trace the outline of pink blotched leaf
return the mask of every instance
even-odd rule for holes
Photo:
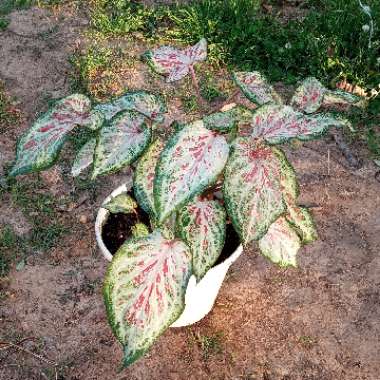
[[[92,123],[93,121],[89,113],[91,106],[91,102],[86,96],[78,94],[73,94],[57,102],[51,109],[36,120],[33,125],[19,140],[17,144],[16,162],[8,175],[13,176],[44,170],[53,165],[59,154],[63,145],[67,139],[69,133],[78,125],[84,126]]]
[[[148,63],[156,72],[167,76],[167,81],[170,82],[181,79],[187,75],[191,66],[197,62],[204,61],[207,57],[207,41],[203,38],[194,46],[184,49],[179,49],[169,46],[163,46],[143,54]]]
[[[234,227],[240,236],[244,244],[247,244],[254,240],[260,239],[267,231],[269,227],[286,209],[282,194],[282,188],[280,182],[280,162],[271,147],[256,144],[251,138],[237,138],[233,144],[232,150],[225,169],[225,177],[223,190],[227,212],[231,219]]]
[[[187,285],[191,272],[191,254],[186,244],[179,240],[168,240],[163,237],[160,231],[156,230],[148,236],[130,239],[118,250],[111,263],[107,272],[103,290],[108,319],[115,335],[124,347],[124,365],[128,366],[145,353],[159,336],[179,317],[184,307],[184,298]]]
[[[203,126],[203,122],[198,121],[184,127],[173,136],[169,140],[161,154],[156,169],[154,184],[154,188],[155,208],[159,223],[163,222],[170,214],[186,204],[191,198],[201,193],[209,186],[215,182],[223,170],[229,154],[229,148],[228,144],[223,136],[219,136],[214,132],[207,129]]]

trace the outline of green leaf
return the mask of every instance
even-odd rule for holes
[[[321,107],[323,100],[325,94],[327,90],[325,88],[317,79],[311,77],[304,80],[301,84],[296,90],[290,104],[295,108],[306,113],[312,113],[316,111]]]
[[[125,111],[118,114],[100,130],[94,158],[94,169],[92,177],[93,179],[100,175],[116,171],[136,160],[143,152],[149,143],[151,136],[151,130],[147,124],[148,119],[141,114],[134,111]]]
[[[155,209],[157,213],[159,223],[161,223],[173,212],[184,205],[196,195],[200,194],[208,187],[215,182],[223,170],[228,157],[229,147],[224,137],[220,136],[204,127],[202,122],[198,122],[186,126],[170,138],[163,151],[160,156],[156,169],[154,184]]]
[[[179,240],[168,240],[157,230],[145,237],[126,241],[113,258],[107,272],[103,290],[108,319],[114,333],[124,347],[124,365],[127,366],[131,364],[145,353],[159,336],[180,316],[184,308],[184,298],[187,285],[191,272],[191,254],[186,244]]]
[[[317,240],[318,238],[318,234],[312,217],[309,211],[305,208],[296,206],[292,204],[288,204],[288,213],[286,214],[286,218],[288,221],[296,231],[301,239],[303,244],[308,244]]]
[[[161,96],[145,91],[136,91],[134,92],[129,92],[120,97],[115,99],[111,102],[99,104],[93,108],[93,113],[101,113],[106,120],[110,120],[118,113],[122,111],[135,111],[158,123],[163,122],[163,114],[167,112],[167,107]]]
[[[297,234],[286,220],[284,217],[280,217],[270,226],[267,233],[259,240],[259,246],[261,253],[274,263],[282,267],[286,267],[291,266],[296,267],[297,265],[296,256],[298,251],[301,247],[301,241]]]
[[[71,171],[72,176],[75,177],[79,175],[80,174],[93,163],[93,158],[96,145],[96,138],[92,138],[86,142],[80,149],[77,154],[73,163],[73,165]]]
[[[131,228],[132,236],[135,238],[140,238],[145,237],[149,235],[149,228],[143,223],[137,223]]]
[[[225,177],[223,190],[226,208],[234,227],[244,244],[248,244],[253,240],[258,240],[266,233],[269,227],[286,209],[285,204],[283,200],[280,181],[280,171],[281,165],[276,155],[270,147],[263,145],[258,145],[249,138],[237,138],[233,144],[233,149],[228,160],[225,170]]]
[[[321,136],[331,127],[341,127],[348,122],[334,117],[329,114],[318,114],[314,116],[308,116],[301,113],[288,106],[272,105],[264,105],[254,112],[252,122],[252,137],[265,139],[269,144],[278,144],[283,143],[291,139],[296,138],[300,140],[310,140]]]
[[[139,204],[143,209],[146,212],[154,218],[156,215],[154,204],[153,190],[153,186],[155,175],[155,170],[160,154],[164,147],[164,143],[157,138],[149,147],[144,154],[139,160],[135,170],[134,179],[134,194]]]
[[[54,164],[64,144],[68,137],[69,132],[73,130],[76,125],[84,126],[91,122],[89,115],[91,105],[90,101],[86,96],[78,94],[74,94],[59,101],[47,112],[38,118],[27,132],[18,140],[16,151],[16,162],[8,175],[15,176],[43,170],[48,168]]]
[[[126,193],[122,193],[114,197],[108,202],[107,203],[102,205],[102,207],[106,209],[112,213],[127,213],[125,214],[137,212],[136,211],[136,210],[138,206],[135,200],[130,196]]]
[[[197,201],[187,205],[178,212],[177,227],[179,235],[190,247],[192,254],[193,272],[199,282],[210,268],[214,265],[221,253],[224,245],[226,232],[226,210],[216,201]]]
[[[241,90],[248,99],[253,102],[259,105],[263,105],[269,103],[282,104],[282,99],[268,82],[266,78],[260,73],[255,71],[256,72],[237,72],[233,73],[233,79],[236,84]]]

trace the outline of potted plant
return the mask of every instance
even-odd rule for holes
[[[307,78],[299,87],[288,105],[284,105],[281,97],[259,72],[239,72],[232,75],[239,89],[258,107],[253,110],[234,104],[188,124],[176,123],[174,134],[165,142],[157,132],[167,109],[161,97],[145,91],[128,93],[108,103],[91,106],[90,100],[83,95],[75,94],[59,101],[18,140],[16,162],[8,175],[13,176],[46,169],[55,162],[69,133],[77,125],[90,128],[97,134],[80,149],[73,165],[73,176],[91,167],[92,178],[114,172],[130,164],[135,166],[133,182],[118,189],[103,203],[96,221],[97,240],[106,258],[111,260],[104,283],[104,296],[108,319],[114,333],[124,347],[124,366],[129,365],[142,356],[165,329],[195,322],[210,310],[229,266],[241,253],[244,246],[255,244],[262,254],[274,263],[284,267],[297,265],[296,256],[299,249],[318,238],[309,210],[297,204],[299,191],[295,172],[278,145],[294,139],[305,141],[319,137],[330,128],[343,126],[347,121],[322,111],[337,105],[348,104],[362,105],[361,99],[350,94],[327,90],[315,78]],[[198,45],[181,51],[173,48],[160,48],[145,55],[152,66],[171,80],[180,78],[189,72],[195,75],[191,65],[205,58],[206,45],[203,39]]]

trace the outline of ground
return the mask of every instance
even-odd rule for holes
[[[0,223],[3,232],[2,249],[15,253],[8,272],[1,280],[0,317],[0,379],[9,380],[63,379],[68,380],[224,379],[287,380],[378,380],[380,371],[380,197],[375,165],[369,160],[365,148],[360,144],[353,145],[354,152],[362,158],[363,166],[359,169],[350,168],[329,136],[320,141],[287,146],[286,151],[297,172],[301,187],[301,203],[311,208],[316,221],[320,240],[302,249],[298,269],[278,269],[257,254],[255,247],[245,252],[231,268],[212,311],[204,320],[190,327],[171,329],[164,333],[146,356],[127,369],[119,370],[123,352],[113,336],[106,320],[101,288],[107,264],[98,250],[94,238],[93,224],[97,208],[105,197],[131,174],[128,170],[100,180],[94,185],[74,183],[67,174],[68,160],[40,175],[23,176],[2,191]],[[80,37],[88,23],[87,15],[68,5],[57,12],[51,9],[32,8],[11,13],[9,27],[0,34],[0,80],[4,82],[7,94],[16,100],[10,105],[19,113],[19,120],[2,129],[0,137],[1,170],[6,170],[13,158],[16,138],[46,106],[49,100],[70,93],[71,67],[68,59],[89,41]],[[137,61],[145,46],[134,42],[116,41],[134,63],[120,68],[123,80],[114,89],[117,94],[119,87],[161,89],[169,99],[175,87],[165,85]],[[186,119],[192,116],[183,97],[172,100],[167,124],[186,112]],[[44,224],[43,236],[38,234],[38,222]],[[27,248],[21,252],[15,242]],[[18,344],[17,348],[4,343]],[[98,73],[102,79],[108,74]]]

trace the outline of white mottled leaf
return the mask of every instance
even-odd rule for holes
[[[293,205],[292,204],[287,205],[288,211],[286,218],[288,221],[297,232],[300,237],[303,244],[308,244],[318,239],[318,234],[312,217],[310,213],[306,208]]]
[[[102,208],[104,208],[108,210],[112,213],[125,213],[127,214],[136,212],[136,210],[138,206],[135,200],[130,196],[126,193],[122,193],[112,198],[108,202],[102,205]]]
[[[96,145],[96,138],[94,137],[87,141],[80,149],[77,154],[73,163],[73,165],[71,171],[72,176],[75,177],[79,175],[80,174],[93,163],[93,158]]]
[[[134,179],[134,193],[136,198],[143,210],[153,217],[156,215],[154,204],[153,186],[155,175],[155,170],[160,154],[164,147],[164,143],[157,138],[149,147],[144,154],[139,160],[135,170]]]
[[[304,140],[310,140],[321,136],[331,127],[340,127],[344,125],[345,121],[336,118],[328,114],[319,114],[312,116],[305,115],[297,111],[294,111],[292,107],[276,105],[264,105],[254,112],[252,122],[252,137],[265,139],[269,144],[277,144],[285,142],[293,138]]]
[[[56,160],[63,145],[67,139],[69,133],[78,125],[84,126],[90,123],[89,113],[91,105],[90,101],[86,96],[78,94],[73,94],[59,101],[47,112],[38,118],[31,127],[19,140],[17,144],[16,155],[16,162],[8,175],[15,176],[43,170],[48,168],[53,165]]]
[[[191,255],[188,247],[181,240],[166,240],[158,230],[145,237],[126,241],[113,258],[107,272],[103,290],[108,319],[115,335],[124,347],[124,365],[128,366],[145,353],[159,336],[179,317],[184,307],[184,298],[187,285],[191,272]]]
[[[233,144],[233,149],[228,160],[225,170],[225,177],[223,190],[226,208],[234,227],[244,244],[248,244],[253,240],[258,240],[265,234],[269,227],[286,209],[283,199],[280,181],[280,163],[276,155],[270,147],[263,145],[258,145],[249,138],[237,138]]]
[[[274,263],[282,267],[297,266],[296,254],[301,247],[301,241],[297,234],[286,220],[284,217],[280,217],[270,226],[267,233],[259,240],[259,246],[261,253]]]
[[[143,115],[134,111],[125,111],[119,113],[109,122],[104,125],[99,132],[98,142],[95,150],[94,163],[93,179],[102,174],[113,172],[122,168],[136,160],[143,152],[150,142],[151,134],[151,128],[147,125],[148,119]]]
[[[237,85],[248,99],[253,102],[259,105],[263,105],[269,103],[283,104],[281,98],[269,83],[265,77],[261,73],[257,72],[234,72],[233,75],[233,79]]]
[[[189,204],[182,208],[178,213],[177,223],[179,235],[189,246],[192,252],[193,272],[199,282],[210,268],[214,265],[221,253],[224,245],[226,232],[226,211],[218,201],[209,201],[197,201]]]
[[[186,126],[170,138],[163,151],[156,167],[156,174],[154,184],[154,189],[155,207],[159,223],[163,222],[171,213],[188,202],[193,197],[201,193],[209,186],[215,182],[223,170],[228,157],[229,147],[224,137],[220,136],[204,127],[202,122],[198,122]]]
[[[334,90],[330,91],[327,91],[324,97],[323,102],[323,106],[327,108],[336,109],[340,110],[348,108],[352,106],[363,108],[367,105],[367,101],[365,98],[358,96],[342,90]]]
[[[316,111],[321,107],[326,90],[324,86],[316,79],[312,77],[308,77],[310,78],[305,79],[301,84],[296,90],[290,104],[295,108],[306,113],[312,113]]]

